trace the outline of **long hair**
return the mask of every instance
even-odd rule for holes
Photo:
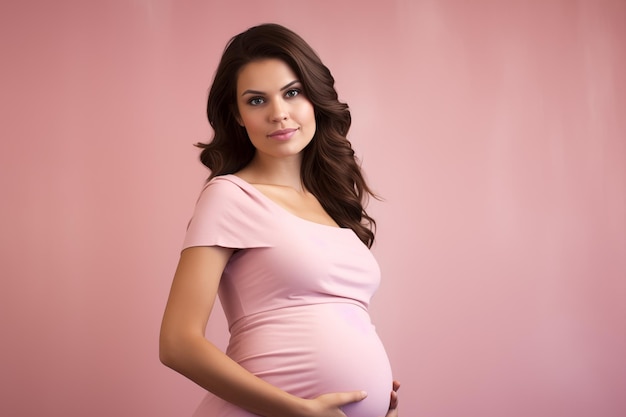
[[[302,84],[305,95],[313,105],[316,124],[316,132],[312,140],[303,151],[301,179],[305,188],[315,196],[322,206],[340,227],[351,228],[368,247],[372,246],[375,235],[375,220],[369,216],[364,207],[370,195],[376,197],[366,183],[354,151],[346,137],[351,124],[351,117],[347,104],[339,101],[334,85],[335,81],[329,70],[321,61],[317,54],[301,37],[285,27],[275,24],[263,24],[249,29],[231,39],[225,49],[215,74],[208,98],[207,117],[215,133],[211,142],[195,144],[203,149],[200,156],[201,162],[211,170],[209,180],[215,176],[235,173],[247,165],[253,158],[255,150],[244,128],[238,122],[238,112],[236,97],[237,78],[242,68],[252,61],[270,58],[280,59],[290,67]]]

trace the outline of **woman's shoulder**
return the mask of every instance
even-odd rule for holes
[[[204,193],[208,191],[212,193],[229,194],[236,195],[250,190],[251,185],[237,176],[232,174],[225,174],[211,178],[204,186],[202,191]]]
[[[198,203],[203,205],[218,206],[228,210],[233,209],[236,207],[241,210],[259,210],[267,205],[260,193],[254,186],[238,176],[233,174],[226,174],[211,178],[204,186],[198,199]]]
[[[269,235],[267,228],[273,217],[269,211],[260,204],[253,191],[249,190],[247,185],[236,177],[231,175],[215,176],[206,183],[199,196],[192,216],[188,226],[186,237],[184,243],[185,247],[196,246],[208,246],[215,245],[233,248],[262,247],[267,246],[264,236]]]

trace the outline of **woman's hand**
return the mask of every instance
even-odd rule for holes
[[[313,417],[346,417],[346,414],[341,410],[343,406],[363,400],[367,397],[367,393],[363,391],[354,391],[352,392],[345,392],[324,394],[315,398],[316,399],[307,400],[309,407],[306,415]]]
[[[362,391],[352,391],[354,392],[333,393],[325,394],[311,400],[305,400],[310,404],[306,415],[313,417],[346,417],[345,413],[342,411],[342,407],[351,403],[357,402],[366,398],[367,394]],[[394,380],[392,386],[392,390],[390,394],[390,402],[389,409],[385,417],[398,417],[398,391],[400,387],[400,383]]]
[[[398,417],[398,396],[397,391],[399,390],[400,384],[399,382],[394,380],[393,383],[392,390],[390,396],[390,404],[389,409],[385,417]]]

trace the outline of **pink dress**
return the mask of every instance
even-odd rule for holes
[[[253,374],[286,391],[303,398],[312,398],[328,392],[363,390],[369,392],[366,400],[343,407],[348,417],[384,417],[388,409],[392,378],[389,360],[368,314],[368,304],[380,281],[379,267],[370,251],[350,229],[333,227],[305,220],[292,214],[270,199],[249,183],[233,175],[223,175],[215,178],[206,185],[199,198],[184,241],[184,248],[195,246],[218,246],[242,249],[235,252],[225,269],[219,287],[219,296],[225,312],[231,335],[226,353]],[[207,392],[193,417],[250,417],[254,415]]]

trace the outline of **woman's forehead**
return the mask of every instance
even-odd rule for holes
[[[268,59],[256,60],[249,63],[244,66],[239,73],[237,81],[237,92],[243,92],[246,90],[264,91],[270,92],[275,90],[279,91],[285,86],[298,78],[290,67],[284,61],[273,58]]]

